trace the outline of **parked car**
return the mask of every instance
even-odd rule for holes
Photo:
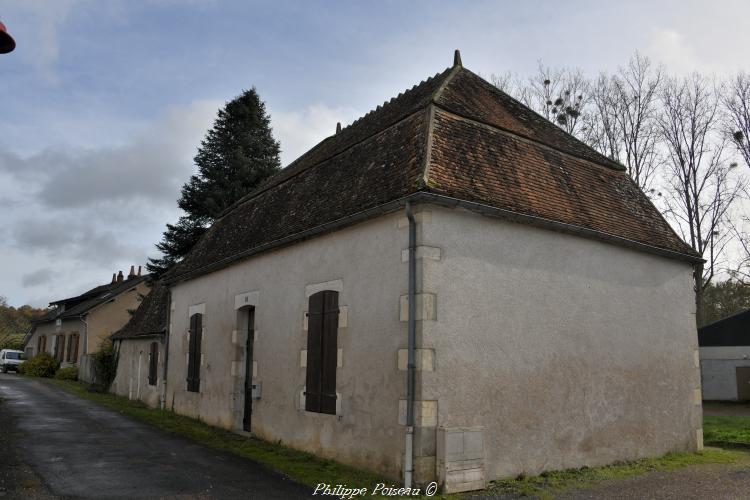
[[[18,372],[18,367],[25,362],[25,355],[22,351],[7,349],[0,350],[0,372],[5,373],[11,370]]]

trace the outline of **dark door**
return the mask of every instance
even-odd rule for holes
[[[750,401],[750,366],[748,367],[736,367],[736,378],[737,384],[738,400],[743,401]]]
[[[244,407],[243,430],[250,432],[251,428],[252,398],[253,361],[254,327],[254,307],[248,311],[248,319],[245,361],[245,396]]]

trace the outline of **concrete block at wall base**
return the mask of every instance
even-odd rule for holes
[[[486,482],[483,468],[479,469],[471,469],[448,472],[443,483],[442,492],[448,494],[480,490],[486,488]]]
[[[417,371],[434,371],[435,365],[435,349],[415,349],[415,367]],[[406,371],[408,363],[408,349],[399,349],[398,352],[397,366],[400,371]]]
[[[437,427],[437,400],[414,401],[414,411],[415,427]],[[407,407],[405,399],[399,399],[399,425],[406,425],[406,409]]]
[[[446,428],[442,427],[437,429],[436,472],[444,493],[452,493],[482,489],[486,486],[486,478],[484,460],[483,434],[484,429],[480,427],[454,428]]]
[[[704,449],[703,436],[703,429],[701,428],[696,430],[696,442],[697,448],[696,446],[697,451],[700,451]]]
[[[415,295],[415,320],[436,320],[436,295],[431,293],[420,293]],[[408,295],[402,295],[400,298],[400,322],[408,322]]]

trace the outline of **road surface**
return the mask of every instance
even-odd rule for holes
[[[101,406],[35,380],[8,374],[0,374],[0,452],[0,499],[19,497],[54,498],[102,498],[106,497],[203,499],[245,498],[282,499],[305,498],[311,494],[309,489],[250,460],[212,449],[129,418]],[[14,489],[20,486],[28,488],[21,493]]]

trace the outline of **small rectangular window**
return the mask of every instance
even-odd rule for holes
[[[73,363],[77,362],[78,353],[79,337],[79,333],[75,333],[68,336],[67,357],[67,362]]]
[[[199,392],[200,386],[200,370],[202,326],[202,313],[195,313],[190,318],[189,343],[188,363],[187,386],[187,390],[193,392]]]
[[[157,342],[152,342],[150,345],[149,361],[148,380],[149,385],[156,385],[157,381],[158,355],[159,355],[158,344]]]
[[[57,361],[63,362],[64,358],[65,346],[65,335],[61,334],[56,336],[56,339],[54,351],[54,356]]]
[[[326,290],[313,295],[309,298],[308,313],[308,334],[305,402],[305,410],[319,413],[336,414],[336,400],[337,338],[339,310],[338,305],[338,292]]]

